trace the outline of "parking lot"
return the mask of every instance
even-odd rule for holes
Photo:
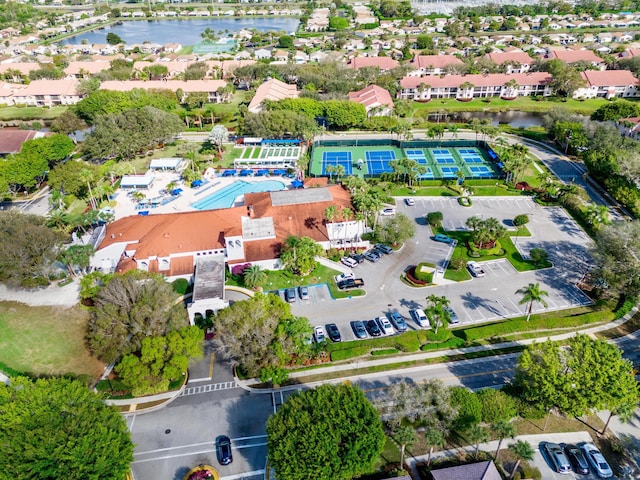
[[[397,311],[406,319],[409,329],[420,328],[409,318],[409,309],[426,308],[426,298],[430,295],[446,296],[460,320],[460,326],[526,315],[528,304],[520,305],[521,295],[514,292],[530,283],[538,283],[549,294],[545,299],[548,306],[533,304],[533,312],[552,311],[590,304],[590,299],[574,285],[590,265],[590,240],[562,208],[542,208],[529,198],[519,197],[476,197],[471,207],[461,207],[455,198],[443,197],[416,197],[414,206],[407,206],[402,199],[398,199],[396,209],[416,221],[416,235],[404,244],[403,249],[383,257],[375,263],[365,261],[353,269],[355,276],[364,279],[366,296],[333,301],[326,286],[312,286],[309,300],[301,301],[298,297],[292,307],[294,314],[308,317],[312,326],[337,323],[344,341],[355,339],[351,326],[353,320],[368,320]],[[482,277],[463,282],[450,282],[437,275],[435,280],[437,286],[422,288],[411,287],[401,282],[400,278],[407,266],[426,261],[442,267],[453,251],[450,245],[433,241],[431,229],[425,222],[425,214],[438,210],[444,214],[443,224],[448,231],[466,229],[466,219],[474,215],[483,218],[494,217],[508,226],[516,214],[528,214],[530,221],[527,226],[532,235],[528,237],[516,237],[513,242],[525,257],[532,248],[545,248],[554,268],[518,273],[505,258],[480,263],[486,274]]]

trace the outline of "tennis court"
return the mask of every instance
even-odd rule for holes
[[[480,153],[477,149],[469,148],[458,148],[458,152],[460,156],[465,163],[481,164],[485,162]]]
[[[395,151],[389,150],[377,150],[371,151],[367,150],[365,154],[369,173],[376,175],[387,172],[392,172],[393,170],[389,163],[391,161],[396,159]]]
[[[473,177],[490,178],[495,176],[493,172],[489,167],[483,165],[481,166],[469,166],[468,168],[471,173]]]
[[[449,149],[431,149],[432,154],[438,164],[455,164],[455,160],[452,153]]]
[[[323,175],[329,175],[326,171],[327,166],[334,166],[341,165],[344,169],[345,175],[352,175],[352,153],[348,151],[324,151],[322,157],[322,169]]]
[[[419,163],[420,164],[425,164],[427,163],[427,159],[425,154],[423,150],[421,149],[405,149],[405,153],[406,157]]]
[[[456,166],[440,166],[439,168],[441,172],[443,178],[455,178],[457,177],[456,172],[460,170],[460,167]]]

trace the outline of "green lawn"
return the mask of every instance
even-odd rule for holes
[[[38,375],[59,375],[66,374],[87,375],[94,379],[102,372],[104,365],[89,354],[85,346],[85,339],[88,317],[88,312],[78,306],[67,309],[56,307],[32,307],[16,302],[0,302],[0,366],[4,365],[16,371]]]
[[[564,101],[550,98],[546,99],[536,100],[531,97],[520,97],[515,100],[504,100],[499,98],[481,99],[475,99],[469,102],[461,102],[455,99],[434,99],[427,103],[411,102],[411,106],[414,111],[414,116],[424,116],[428,113],[433,113],[440,110],[450,112],[472,112],[476,111],[497,112],[512,110],[518,110],[528,112],[546,112],[551,110],[556,107],[562,107],[576,113],[587,115],[592,113],[598,108],[608,101],[600,98],[595,99],[581,100],[568,99]]]
[[[69,108],[65,106],[56,106],[51,108],[35,107],[4,106],[6,107],[0,107],[0,121],[23,120],[27,121],[34,120],[51,120],[56,118]]]

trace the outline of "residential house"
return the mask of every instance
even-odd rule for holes
[[[433,479],[434,480],[501,480],[502,478],[493,461],[484,461],[486,462],[481,462],[439,469],[432,469],[430,473]]]
[[[496,64],[504,67],[507,74],[518,73],[525,73],[529,71],[535,60],[527,53],[522,51],[514,51],[512,52],[498,52],[485,54],[485,57]]]
[[[59,80],[36,80],[27,85],[13,94],[13,102],[16,104],[21,104],[29,106],[48,107],[63,105],[73,105],[77,103],[82,99],[82,95],[78,91],[78,82],[74,79],[61,79]]]
[[[389,92],[385,89],[376,85],[370,85],[356,92],[350,92],[348,95],[349,100],[362,104],[365,108],[368,116],[387,116],[392,113],[394,106],[393,100]]]
[[[465,101],[475,98],[498,97],[508,99],[513,99],[519,96],[529,96],[533,95],[550,96],[552,92],[550,85],[551,77],[547,72],[532,72],[524,74],[495,74],[453,75],[422,77],[406,76],[400,80],[401,89],[399,93],[399,98],[421,101],[428,101],[434,98],[454,98]]]
[[[111,64],[108,62],[99,62],[91,61],[89,62],[71,61],[64,71],[66,78],[85,79],[109,69]]]
[[[558,59],[570,65],[580,62],[587,62],[602,70],[606,69],[606,65],[603,59],[590,50],[584,49],[575,50],[571,49],[565,49],[561,50],[552,50],[547,57],[547,59]]]
[[[262,48],[260,49],[256,49],[254,52],[254,58],[258,60],[261,59],[270,59],[272,56],[272,49]]]
[[[408,65],[413,69],[407,74],[410,76],[441,75],[445,74],[448,67],[452,65],[463,66],[464,62],[454,55],[416,55]]]
[[[391,70],[400,66],[399,62],[391,58],[387,57],[355,57],[351,58],[347,64],[350,68],[358,69],[366,67],[377,67],[381,70],[386,71]]]
[[[187,81],[173,80],[157,80],[143,81],[131,80],[129,81],[105,81],[101,83],[100,90],[121,91],[130,91],[134,89],[157,90],[169,90],[177,94],[179,90],[183,92],[182,102],[189,93],[207,93],[207,102],[212,103],[218,103],[222,101],[224,97],[218,91],[226,86],[226,81],[222,80],[191,80]]]
[[[623,136],[637,140],[640,129],[640,117],[630,117],[628,118],[622,118],[617,121],[617,125],[620,132]]]
[[[276,79],[270,79],[262,84],[258,87],[255,94],[248,107],[248,111],[254,113],[260,113],[263,109],[263,102],[266,100],[270,100],[277,101],[289,98],[298,98],[300,93],[295,84],[288,84]]]
[[[574,93],[573,98],[595,98],[599,97],[609,99],[614,97],[627,98],[636,98],[640,96],[638,89],[638,81],[630,71],[624,70],[616,70],[598,71],[586,70],[580,74],[585,82],[585,86],[577,89]]]

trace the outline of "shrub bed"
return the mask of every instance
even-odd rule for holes
[[[458,202],[461,206],[465,207],[469,207],[472,206],[472,200],[468,197],[458,197]]]
[[[380,356],[394,354],[399,353],[399,350],[395,348],[387,348],[389,349],[385,349],[375,350],[371,351],[371,355],[374,356]]]
[[[412,267],[405,272],[405,273],[407,281],[415,286],[424,286],[431,282],[432,280],[432,276],[431,274],[431,278],[426,278],[423,280],[416,278],[417,277],[415,267]]]

